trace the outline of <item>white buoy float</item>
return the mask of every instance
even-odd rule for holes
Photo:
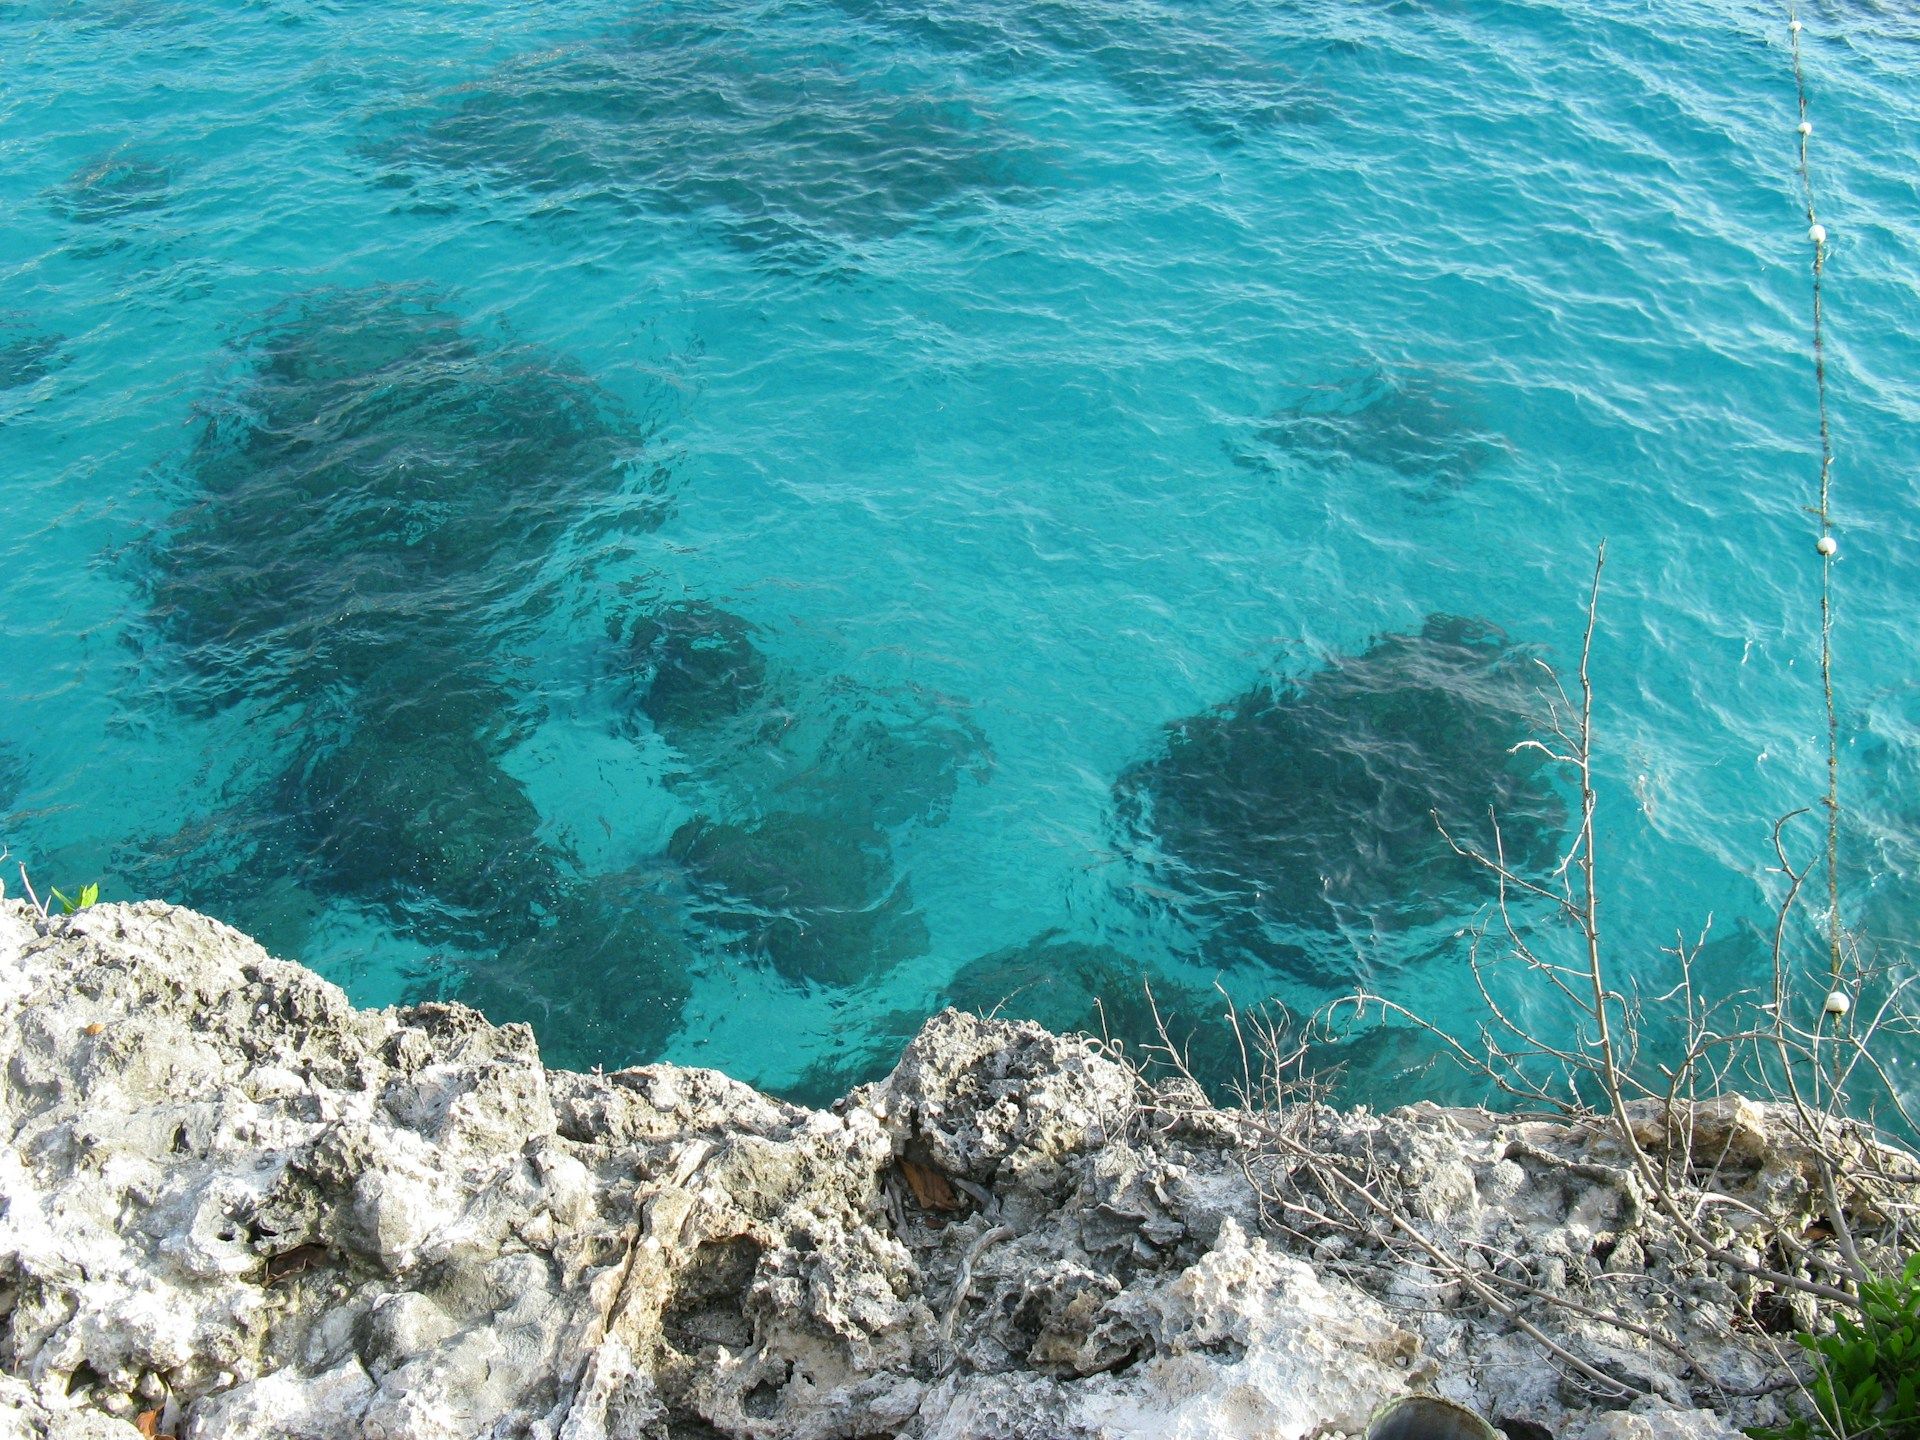
[[[1809,228],[1808,235],[1809,239],[1816,245],[1824,244],[1828,240],[1827,232],[1824,226],[1816,223]]]
[[[1824,1005],[1824,1013],[1837,1019],[1846,1015],[1851,1007],[1850,997],[1844,991],[1834,990],[1827,995]]]
[[[1816,550],[1821,556],[1830,558],[1837,553],[1837,541],[1832,535],[1821,535],[1816,543]]]
[[[1799,123],[1797,129],[1799,134],[1804,137],[1810,136],[1813,130],[1813,127],[1810,121],[1804,120]]]

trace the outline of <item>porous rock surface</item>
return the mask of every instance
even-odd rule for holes
[[[336,988],[212,920],[164,904],[103,905],[49,921],[0,904],[0,1100],[8,1139],[0,1163],[0,1436],[120,1437],[630,1440],[1160,1436],[1303,1437],[1358,1432],[1376,1404],[1412,1389],[1435,1389],[1512,1422],[1510,1434],[1618,1440],[1732,1433],[1691,1376],[1665,1348],[1615,1346],[1614,1362],[1651,1394],[1599,1407],[1522,1335],[1408,1275],[1380,1274],[1294,1240],[1261,1203],[1239,1132],[1220,1112],[1166,1105],[1091,1042],[949,1012],[929,1022],[890,1077],[818,1112],[779,1103],[715,1072],[656,1065],[605,1075],[543,1069],[530,1032],[449,1004],[360,1012]],[[1596,1236],[1617,1231],[1619,1197],[1547,1175],[1513,1150],[1513,1125],[1419,1108],[1343,1119],[1345,1141],[1388,1156],[1446,1223],[1497,1231],[1563,1269],[1588,1265]],[[1748,1357],[1718,1354],[1737,1382]]]

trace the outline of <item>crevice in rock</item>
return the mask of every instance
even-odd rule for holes
[[[751,1236],[738,1235],[700,1243],[674,1284],[673,1292],[661,1316],[662,1331],[670,1345],[682,1354],[693,1358],[711,1346],[723,1345],[736,1350],[752,1343],[753,1327],[745,1312],[745,1300],[764,1250]]]

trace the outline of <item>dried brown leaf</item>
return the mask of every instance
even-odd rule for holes
[[[902,1158],[898,1163],[901,1172],[913,1194],[916,1203],[922,1210],[937,1211],[959,1211],[967,1208],[967,1201],[959,1195],[943,1174],[933,1168]]]

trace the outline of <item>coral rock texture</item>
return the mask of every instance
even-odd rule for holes
[[[0,1166],[0,1436],[110,1437],[629,1440],[1161,1436],[1307,1437],[1359,1431],[1380,1401],[1426,1387],[1567,1437],[1729,1434],[1664,1349],[1620,1356],[1653,1392],[1628,1408],[1595,1409],[1521,1336],[1390,1274],[1370,1283],[1274,1226],[1224,1116],[1157,1108],[1137,1075],[1090,1042],[949,1011],[929,1022],[889,1077],[819,1112],[779,1103],[715,1072],[656,1065],[603,1075],[543,1069],[531,1033],[453,1004],[361,1012],[334,986],[194,912],[151,903],[98,906],[59,920],[0,905],[0,1097],[9,1138]],[[1508,1154],[1509,1125],[1419,1108],[1344,1122],[1397,1152],[1432,1213],[1456,1224],[1505,1224],[1541,1254],[1573,1263],[1595,1233],[1618,1228],[1616,1194],[1555,1188]]]

